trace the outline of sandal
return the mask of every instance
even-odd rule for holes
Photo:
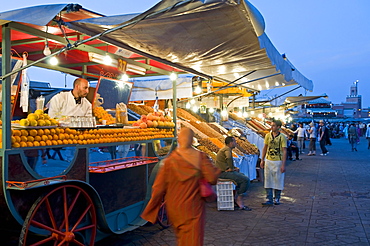
[[[252,209],[247,206],[242,206],[244,207],[240,208],[240,210],[251,211]]]

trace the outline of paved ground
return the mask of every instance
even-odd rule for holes
[[[370,245],[370,152],[365,145],[365,139],[361,139],[361,143],[358,147],[358,152],[351,152],[348,142],[344,139],[332,139],[333,146],[328,146],[329,156],[310,156],[302,155],[303,161],[288,162],[284,191],[281,205],[270,207],[262,207],[260,203],[264,201],[264,193],[263,184],[258,182],[252,183],[245,203],[253,209],[253,211],[217,211],[216,203],[207,203],[207,217],[205,239],[206,246],[250,245]],[[111,236],[96,243],[97,246],[171,245],[175,245],[175,238],[172,229],[162,229],[157,225],[147,225],[119,236]],[[16,244],[8,244],[0,239],[0,245],[18,245]]]
[[[261,203],[264,199],[264,191],[262,183],[252,183],[248,196],[245,200],[246,204],[253,208],[252,212],[242,211],[217,211],[216,203],[207,203],[207,218],[205,238],[205,245],[211,246],[244,245],[370,245],[370,151],[365,143],[366,139],[362,139],[357,152],[351,152],[348,142],[344,139],[332,139],[333,146],[328,146],[329,156],[310,156],[302,155],[303,161],[292,161],[288,163],[284,191],[281,205],[270,207],[262,207]],[[157,225],[152,226],[145,226],[119,236],[111,236],[100,241],[96,245],[100,246],[137,245],[175,245],[175,239],[172,229],[163,230]]]

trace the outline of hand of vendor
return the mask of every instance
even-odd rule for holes
[[[265,161],[263,160],[261,160],[260,164],[260,168],[262,168],[263,170],[265,163]]]

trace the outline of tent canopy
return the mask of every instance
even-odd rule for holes
[[[325,94],[321,95],[315,96],[296,96],[286,97],[285,100],[286,103],[296,103],[296,104],[308,102],[318,99],[323,98],[327,98],[327,95]]]
[[[257,91],[297,84],[308,90],[313,90],[313,83],[297,71],[275,48],[264,32],[264,20],[256,8],[247,1],[230,1],[218,0],[196,1],[163,0],[144,13],[114,16],[107,17],[85,9],[75,4],[44,5],[0,13],[0,24],[7,23],[11,30],[12,49],[19,54],[27,52],[29,61],[35,61],[45,56],[43,52],[46,41],[53,52],[67,46],[72,46],[80,41],[121,25],[124,25],[118,30],[100,35],[98,39],[87,42],[59,55],[59,65],[57,69],[42,61],[38,66],[57,70],[79,76],[93,77],[97,75],[117,78],[122,72],[117,65],[105,65],[91,58],[91,54],[95,53],[101,56],[109,54],[119,62],[120,59],[135,67],[125,72],[130,76],[168,75],[172,72],[192,73],[205,78],[212,78],[236,87],[241,85],[252,91]],[[59,25],[68,25],[62,30]]]
[[[313,83],[301,74],[284,59],[272,44],[264,32],[264,22],[262,16],[254,6],[247,1],[225,1],[221,0],[203,1],[187,1],[163,0],[151,9],[139,15],[130,15],[131,19],[126,15],[88,19],[68,23],[69,27],[92,36],[103,32],[111,28],[126,24],[124,27],[114,32],[103,35],[100,39],[120,47],[144,54],[149,54],[154,57],[169,62],[186,71],[194,70],[221,81],[232,82],[238,79],[237,84],[242,84],[254,90],[261,90],[297,84],[308,90],[313,90]]]

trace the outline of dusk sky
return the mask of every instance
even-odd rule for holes
[[[266,32],[272,42],[281,54],[285,53],[290,62],[305,76],[314,82],[314,91],[305,93],[304,89],[299,89],[288,95],[295,96],[299,94],[308,95],[320,95],[326,93],[332,103],[340,103],[345,101],[345,97],[349,94],[349,89],[355,80],[359,80],[359,93],[363,99],[362,107],[370,107],[370,29],[369,25],[370,21],[370,0],[364,0],[315,0],[309,1],[281,0],[277,1],[269,0],[251,0],[250,2],[260,11],[265,20]],[[75,2],[90,10],[106,15],[113,15],[143,12],[158,2],[157,0],[138,0],[134,1],[124,0],[120,1],[112,0],[99,1],[95,0],[81,0]],[[57,87],[64,87],[64,76],[60,73],[56,76],[30,69],[29,74],[31,80],[46,81]],[[22,0],[3,1],[0,8],[0,12],[30,6],[30,1]],[[294,88],[294,86],[261,92],[270,96],[279,95]],[[32,5],[37,5],[63,2],[58,1],[32,0]],[[74,77],[67,75],[67,86],[71,86]]]

